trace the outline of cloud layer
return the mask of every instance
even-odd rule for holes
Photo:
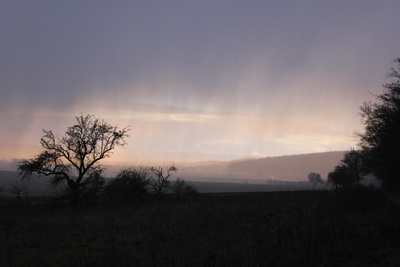
[[[347,149],[356,143],[351,134],[361,128],[357,109],[363,102],[373,98],[372,93],[379,93],[392,59],[399,56],[399,1],[363,1],[362,5],[346,1],[323,2],[317,1],[286,2],[278,1],[250,2],[234,1],[173,1],[129,2],[87,1],[50,2],[46,1],[3,1],[0,5],[1,50],[0,81],[1,143],[31,145],[39,140],[42,128],[63,131],[81,112],[94,114],[115,124],[132,126],[133,131],[129,147],[120,154],[126,157],[138,158],[142,154],[153,158],[191,155],[192,159],[203,159],[206,154],[212,158],[234,158],[246,156],[264,156]],[[0,157],[5,158],[23,155],[8,148]]]

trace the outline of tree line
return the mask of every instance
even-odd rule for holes
[[[383,189],[394,192],[400,192],[400,57],[395,59],[393,63],[396,65],[386,77],[390,80],[383,85],[384,92],[379,95],[375,95],[376,101],[364,102],[360,109],[360,114],[362,122],[365,127],[363,131],[355,134],[358,139],[358,149],[352,149],[346,153],[341,161],[328,176],[327,182],[331,184],[336,188],[339,186],[358,185],[361,180],[368,175],[372,175],[380,182]]]
[[[104,178],[102,170],[92,173],[86,180],[82,186],[80,192],[80,204],[87,204],[94,205],[101,202],[106,203],[111,203],[122,204],[135,202],[145,200],[154,197],[160,197],[166,194],[171,194],[177,197],[182,197],[196,194],[197,190],[182,179],[178,178],[174,181],[169,180],[173,172],[177,172],[176,166],[170,166],[166,168],[160,167],[142,167],[134,168],[130,167],[121,169],[114,178]],[[65,186],[64,194],[61,194],[60,197],[69,197],[70,190]]]

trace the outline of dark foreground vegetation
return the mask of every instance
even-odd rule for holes
[[[73,209],[70,205],[61,206],[49,203],[24,205],[5,205],[5,199],[0,204],[1,217],[0,226],[0,266],[398,266],[400,262],[400,210],[380,192],[362,187],[355,187],[329,191],[314,191],[216,194],[200,194],[181,198],[166,196],[123,205],[103,205]]]

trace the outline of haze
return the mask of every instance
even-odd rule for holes
[[[40,149],[39,144],[43,128],[61,134],[75,122],[74,115],[91,114],[122,127],[129,125],[132,129],[127,148],[116,150],[112,160],[122,162],[137,162],[146,159],[176,161],[219,160],[345,150],[355,146],[354,131],[362,129],[358,113],[360,105],[380,92],[393,59],[399,55],[400,33],[400,1],[209,1],[0,1],[0,84],[1,88],[0,109],[0,160],[30,157]]]

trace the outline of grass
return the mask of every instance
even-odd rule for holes
[[[314,191],[214,194],[204,194],[184,199],[167,198],[122,206],[107,205],[76,210],[49,205],[11,206],[1,206],[0,237],[0,266],[223,266],[400,266],[400,210],[378,191],[359,188],[335,191]]]

